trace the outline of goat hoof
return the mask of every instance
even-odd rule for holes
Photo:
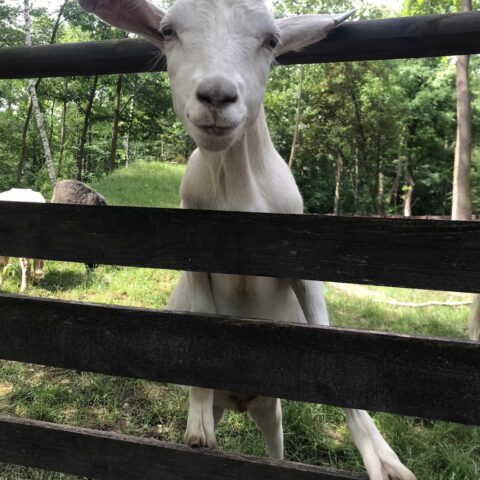
[[[217,443],[214,435],[207,435],[203,432],[195,431],[189,431],[188,428],[185,434],[184,439],[185,444],[186,444],[193,448],[217,448]]]
[[[371,476],[372,480],[376,480],[378,477],[378,480],[416,480],[416,476],[406,467],[402,464],[397,455],[393,452],[382,452],[379,456],[381,467],[381,474]]]

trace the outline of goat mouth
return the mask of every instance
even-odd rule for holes
[[[218,126],[214,125],[208,126],[203,126],[197,125],[197,127],[201,132],[210,136],[222,137],[230,134],[234,131],[236,127],[228,126]]]

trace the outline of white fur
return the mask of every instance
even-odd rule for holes
[[[41,193],[34,191],[30,189],[23,189],[13,188],[0,194],[0,201],[23,202],[42,203],[46,203],[45,199]]]
[[[469,336],[471,340],[478,341],[480,340],[480,295],[476,294],[473,298],[473,303],[471,309],[469,325]]]
[[[261,0],[178,0],[166,15],[159,11],[152,15],[152,5],[143,0],[80,0],[84,3],[97,3],[97,9],[89,9],[111,23],[135,32],[149,31],[148,37],[161,47],[166,55],[175,111],[198,146],[190,158],[181,187],[181,199],[183,208],[303,214],[303,202],[291,172],[272,144],[266,123],[262,104],[270,65],[274,57],[289,50],[302,48],[323,38],[346,16],[303,16],[276,21]],[[284,322],[306,322],[317,325],[329,325],[321,283],[309,281],[248,277],[202,273],[183,273],[169,301],[169,309],[267,319]],[[216,446],[214,429],[225,408],[247,410],[262,431],[270,457],[283,458],[283,439],[280,402],[275,399],[245,396],[194,387],[190,391],[190,405],[185,441],[192,446]],[[368,414],[362,411],[348,411],[348,426],[372,480],[411,480],[415,478],[401,463],[377,430]],[[152,34],[151,25],[159,25],[158,35]],[[125,15],[117,16],[124,4]]]
[[[45,203],[46,201],[42,194],[29,189],[20,189],[14,188],[8,191],[0,193],[0,201],[24,202]],[[31,267],[30,260],[26,258],[19,258],[22,269],[22,275],[20,292],[25,292],[28,288],[30,282],[31,272]],[[43,260],[33,260],[34,264],[34,269],[33,280],[37,281],[43,278]],[[0,256],[0,287],[3,280],[3,270],[9,261],[9,257]]]

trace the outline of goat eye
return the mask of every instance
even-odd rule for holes
[[[166,25],[161,28],[161,32],[165,40],[169,40],[175,37],[176,35],[176,33],[172,26],[168,25]]]
[[[275,49],[279,42],[279,40],[276,36],[272,35],[271,35],[267,37],[264,43],[264,46],[272,50]]]

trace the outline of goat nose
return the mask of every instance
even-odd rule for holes
[[[214,77],[212,78],[205,79],[199,83],[196,94],[198,101],[208,106],[211,106],[218,109],[226,107],[237,102],[238,100],[238,91],[236,85],[229,79],[222,77]]]

